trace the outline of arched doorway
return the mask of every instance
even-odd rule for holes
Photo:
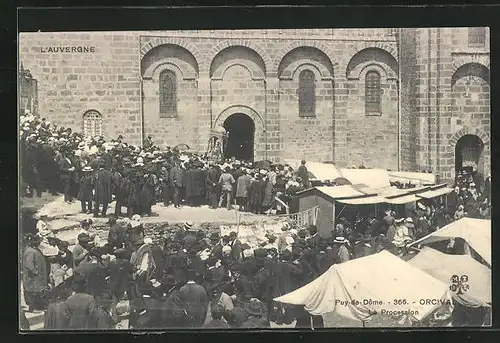
[[[224,121],[223,126],[226,130],[228,134],[228,137],[225,149],[225,157],[228,158],[234,157],[238,160],[247,161],[253,161],[254,157],[254,147],[255,125],[254,121],[248,116],[242,113],[235,113],[231,115]]]
[[[481,183],[484,177],[484,158],[483,154],[484,146],[484,142],[476,135],[466,134],[457,141],[455,148],[455,172],[465,171],[476,176],[476,183]]]

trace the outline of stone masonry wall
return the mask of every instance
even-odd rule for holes
[[[40,116],[58,124],[69,127],[76,131],[81,131],[83,126],[83,114],[88,110],[97,110],[102,114],[104,135],[108,138],[114,138],[121,133],[128,142],[139,144],[141,140],[139,60],[139,48],[138,35],[130,33],[86,32],[88,33],[21,33],[19,40],[19,54],[25,68],[30,70],[34,78],[38,80],[39,108]],[[49,47],[64,47],[67,46],[95,46],[95,53],[81,53],[41,52]]]
[[[300,38],[295,31],[280,30],[169,32],[24,33],[19,36],[20,60],[38,82],[39,113],[42,117],[78,131],[82,129],[84,111],[93,109],[102,113],[105,137],[112,138],[121,133],[128,142],[140,144],[143,132],[162,144],[186,143],[199,151],[205,150],[210,127],[215,124],[219,115],[232,106],[245,106],[256,122],[256,153],[273,160],[290,157],[319,161],[332,160],[340,166],[363,163],[368,166],[397,169],[398,152],[397,147],[397,77],[382,77],[383,99],[381,116],[366,116],[364,112],[364,79],[347,78],[348,63],[359,52],[368,48],[376,48],[398,60],[396,39],[388,29],[370,30],[345,30],[309,30],[307,40]],[[460,78],[452,85],[452,78],[460,66],[475,63],[489,68],[489,47],[474,49],[463,43],[468,29],[414,29],[414,36],[404,43],[415,47],[414,54],[408,57],[408,73],[402,72],[402,169],[430,169],[444,180],[452,179],[454,174],[454,144],[459,135],[476,134],[488,141],[490,133],[489,85],[484,78],[469,77],[469,97],[463,97],[467,77]],[[153,78],[143,80],[144,103],[141,102],[141,58],[157,46],[164,44],[178,45],[192,55],[184,64],[186,74],[178,78],[178,118],[160,118],[158,114],[158,85]],[[298,83],[296,77],[279,75],[280,63],[292,50],[306,46],[309,55],[302,54],[287,62],[295,70],[302,65],[309,65],[317,69],[316,98],[316,118],[299,118],[296,94]],[[211,73],[212,64],[220,53],[233,46],[251,50],[256,53],[244,61],[239,54],[231,55],[219,64],[225,71],[218,76]],[[42,47],[95,46],[95,53],[41,53]],[[485,143],[485,169],[489,169],[489,142]],[[167,57],[182,64],[182,54],[172,54]],[[318,50],[326,55],[326,60],[309,51]],[[245,75],[241,68],[253,71]],[[144,129],[141,118],[144,110]]]
[[[348,114],[347,121],[348,135],[347,139],[348,161],[356,167],[363,163],[366,167],[377,168],[382,168],[394,170],[398,170],[398,113],[397,102],[398,104],[397,83],[395,80],[385,80],[382,78],[381,85],[382,95],[381,104],[382,112],[378,115],[369,115],[365,113],[365,83],[364,79],[350,81],[346,83],[348,91]]]

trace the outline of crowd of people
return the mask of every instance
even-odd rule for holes
[[[30,311],[45,311],[45,329],[114,329],[118,323],[116,304],[122,300],[130,300],[129,328],[268,328],[271,321],[279,324],[296,322],[296,327],[322,327],[322,316],[312,316],[302,307],[275,303],[273,298],[283,295],[310,282],[323,273],[333,264],[349,260],[348,240],[341,237],[322,238],[315,227],[300,228],[285,222],[280,235],[267,234],[267,241],[254,248],[240,241],[236,232],[221,237],[217,230],[208,235],[206,230],[196,229],[192,223],[186,222],[182,227],[165,229],[161,235],[146,234],[140,219],[136,214],[132,220],[118,221],[113,216],[109,220],[109,234],[105,244],[98,244],[90,221],[82,221],[78,242],[70,252],[67,243],[55,238],[49,239],[49,243],[57,247],[57,253],[45,257],[40,246],[46,234],[29,235],[23,258],[23,276],[24,296]]]
[[[123,300],[129,300],[129,327],[134,329],[157,328],[266,328],[273,322],[286,325],[296,321],[296,327],[323,327],[323,317],[309,314],[303,307],[277,303],[272,300],[312,281],[336,263],[341,263],[386,249],[396,254],[402,254],[407,244],[465,216],[490,218],[490,175],[480,193],[468,174],[459,173],[454,191],[445,202],[420,201],[414,210],[401,213],[389,208],[379,213],[347,215],[340,217],[329,235],[319,235],[316,226],[299,227],[291,221],[284,224],[280,235],[267,235],[267,241],[256,247],[241,243],[236,232],[221,237],[219,231],[209,232],[187,222],[180,227],[170,226],[158,233],[147,233],[140,217],[152,215],[151,207],[158,201],[165,206],[199,205],[206,204],[214,208],[236,206],[241,210],[259,213],[279,208],[276,196],[293,210],[296,191],[310,187],[306,161],[295,172],[290,166],[242,162],[231,160],[221,162],[173,149],[161,151],[149,138],[143,148],[124,143],[121,137],[106,143],[103,139],[85,139],[79,134],[28,114],[21,117],[21,158],[22,178],[28,195],[39,196],[43,191],[64,192],[65,201],[72,202],[75,196],[81,203],[82,211],[98,217],[107,215],[107,208],[112,199],[116,201],[115,212],[109,216],[107,241],[101,243],[91,220],[82,221],[77,244],[70,250],[69,243],[56,238],[34,219],[34,230],[22,227],[26,237],[26,247],[23,252],[22,275],[24,297],[30,311],[45,311],[45,329],[111,329],[120,324],[116,305]],[[50,254],[40,247],[44,244],[54,248]]]
[[[63,192],[65,202],[73,202],[75,198],[81,202],[82,212],[93,213],[95,217],[106,215],[109,203],[114,199],[116,203],[114,215],[121,216],[124,207],[129,218],[136,214],[143,216],[151,215],[151,207],[158,202],[166,206],[180,207],[184,204],[195,206],[206,204],[213,208],[237,205],[240,210],[256,213],[268,213],[272,210],[285,211],[281,202],[276,203],[276,196],[286,204],[290,204],[297,191],[309,187],[309,175],[304,160],[297,172],[287,165],[270,164],[267,160],[255,163],[237,161],[233,158],[222,161],[210,161],[208,157],[169,148],[162,150],[155,146],[149,136],[143,148],[122,142],[122,136],[107,143],[102,137],[84,138],[80,134],[31,115],[21,115],[21,174],[23,189],[27,196],[40,196],[45,191],[55,194]]]

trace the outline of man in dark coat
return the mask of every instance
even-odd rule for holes
[[[72,160],[68,156],[66,149],[62,149],[62,156],[59,162],[60,170],[60,179],[63,184],[64,192],[64,201],[70,203],[73,199],[71,192],[75,169],[76,169]]]
[[[55,299],[50,299],[47,310],[44,320],[44,330],[63,330],[68,328],[70,317],[70,313],[68,307],[66,303],[66,299],[71,295],[69,288],[63,289],[54,290],[53,294]]]
[[[123,298],[125,291],[127,291],[131,285],[133,274],[134,269],[130,261],[130,250],[123,248],[115,250],[114,254],[116,257],[116,259],[110,262],[108,266],[109,274],[108,285],[110,290],[118,302]]]
[[[177,209],[178,208],[180,207],[181,199],[181,193],[183,185],[183,172],[180,166],[180,164],[178,160],[177,160],[174,165],[171,169],[169,174],[170,184],[173,188],[173,199],[174,205]]]
[[[183,176],[184,182],[183,180],[186,201],[189,205],[193,206],[197,206],[197,200],[201,195],[201,191],[198,184],[197,180],[198,174],[196,168],[192,163],[186,166],[187,170],[184,172]]]
[[[73,271],[74,276],[78,282],[78,280],[84,280],[85,289],[85,293],[92,295],[98,303],[100,297],[103,293],[108,287],[106,279],[106,272],[105,268],[99,259],[100,259],[100,252],[96,249],[92,249],[89,253],[84,261],[80,263]]]
[[[208,201],[210,207],[213,208],[217,208],[218,202],[217,186],[220,175],[219,171],[213,163],[210,163],[210,167],[207,173],[205,182],[206,186]]]
[[[94,297],[86,293],[85,292],[85,286],[83,282],[77,281],[75,285],[75,294],[71,295],[66,301],[67,307],[70,314],[70,317],[68,325],[68,329],[79,330],[83,330],[87,329],[92,328],[92,323],[96,323],[95,322],[96,303]]]
[[[267,318],[267,310],[265,304],[260,301],[256,299],[252,299],[249,303],[245,304],[244,308],[248,316],[247,320],[241,324],[241,328],[251,329],[264,328],[269,328],[270,324]]]
[[[94,197],[95,201],[94,208],[94,217],[99,217],[99,208],[102,204],[102,216],[104,217],[106,214],[108,206],[111,200],[112,192],[112,175],[110,171],[105,168],[105,164],[101,162],[99,166],[99,170],[96,172],[94,182]]]
[[[180,288],[179,293],[184,309],[187,314],[188,321],[187,326],[194,328],[203,326],[206,316],[208,308],[208,296],[205,289],[194,281],[195,277],[194,273],[189,273],[188,278],[188,282]]]
[[[115,195],[116,204],[115,205],[115,215],[117,218],[122,216],[121,208],[125,205],[126,201],[126,194],[125,190],[123,186],[123,178],[121,174],[115,169],[117,168],[112,168],[111,172],[112,178],[112,188],[111,192]]]
[[[163,204],[164,206],[168,206],[170,204],[171,198],[171,189],[170,184],[169,171],[166,167],[162,167],[161,170],[160,176],[161,184],[161,188]]]
[[[301,178],[303,187],[306,189],[310,187],[309,178],[309,174],[308,170],[306,166],[306,161],[304,160],[301,161],[301,165],[297,170],[297,176],[299,176]]]
[[[116,218],[112,217],[108,220],[108,225],[109,223],[110,227],[108,235],[108,240],[107,244],[112,248],[123,248],[126,240],[126,231],[124,227],[118,224]]]
[[[204,328],[213,329],[230,329],[231,327],[228,323],[223,320],[224,313],[224,309],[219,305],[215,305],[211,310],[211,312],[212,320],[204,325]]]
[[[281,259],[276,265],[275,271],[275,275],[273,275],[272,298],[280,297],[294,290],[294,278],[295,278],[303,273],[302,265],[297,262],[292,262],[292,256],[291,252],[285,250],[282,254]],[[289,325],[293,320],[293,311],[289,310],[293,307],[280,303],[275,303],[281,313],[278,317],[279,319],[278,323],[281,321]]]
[[[259,174],[255,174],[254,178],[251,183],[249,189],[248,197],[250,211],[256,214],[262,214],[262,207],[264,195],[264,184],[261,179]]]
[[[45,305],[42,298],[43,292],[48,286],[48,282],[47,261],[39,249],[42,240],[40,236],[35,235],[28,238],[28,245],[25,250],[23,256],[23,270],[22,274],[23,280],[24,295],[26,303],[29,307],[30,311],[39,311],[44,309]]]
[[[92,213],[92,201],[93,195],[92,197],[93,185],[93,174],[92,176],[93,169],[89,166],[85,166],[82,170],[83,175],[80,180],[80,185],[79,189],[78,198],[81,202],[82,213]]]
[[[100,302],[96,305],[94,315],[90,324],[90,328],[93,329],[103,330],[116,328],[115,327],[118,322],[118,317],[112,312],[112,308],[114,300],[113,295],[109,292],[105,292],[100,298]]]

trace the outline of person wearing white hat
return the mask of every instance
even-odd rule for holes
[[[336,245],[338,245],[337,256],[337,260],[341,263],[346,262],[350,260],[350,254],[346,246],[349,242],[346,238],[342,237],[335,237],[334,241],[332,242]]]
[[[144,166],[144,159],[142,157],[138,157],[135,164],[134,163],[134,167],[140,167]]]

